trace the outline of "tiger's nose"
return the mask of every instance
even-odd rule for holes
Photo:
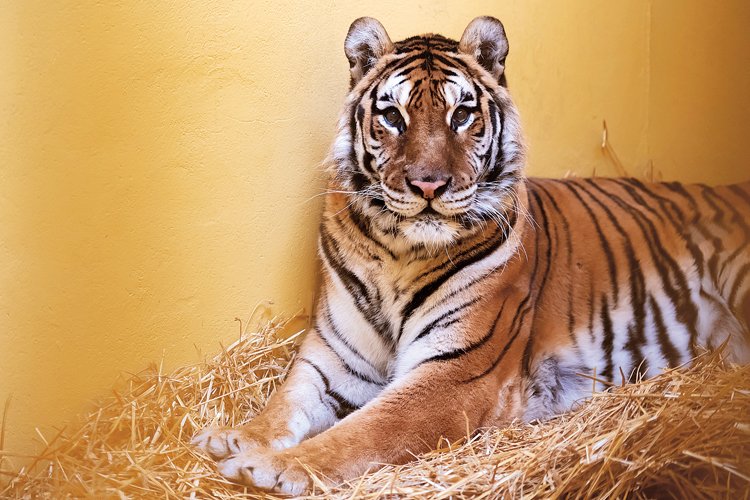
[[[421,180],[409,180],[410,188],[417,194],[428,200],[430,200],[441,194],[446,188],[451,178],[434,180],[427,178]]]

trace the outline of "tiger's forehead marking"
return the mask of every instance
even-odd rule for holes
[[[448,78],[443,86],[443,92],[445,96],[446,102],[450,107],[455,106],[463,102],[469,103],[474,101],[475,97],[473,94],[471,83],[460,73],[456,73],[455,75]]]
[[[458,52],[458,42],[439,35],[427,34],[406,39],[395,43],[393,57],[389,65],[391,69],[386,78],[376,85],[371,94],[377,108],[382,110],[394,104],[404,109],[408,107],[415,94],[430,99],[433,103],[440,102],[452,107],[468,94],[472,93],[473,88],[468,79],[459,68],[461,64],[454,64],[455,57]]]
[[[451,108],[463,102],[471,102],[475,101],[474,87],[465,74],[457,66],[447,67],[444,62],[453,59],[452,54],[441,52],[434,54],[431,47],[410,56],[415,58],[407,68],[397,67],[376,90],[378,97],[378,108],[383,108],[395,103],[405,109],[415,93],[423,94],[434,103],[440,102]],[[439,56],[441,60],[439,64],[435,61],[435,56]]]
[[[413,81],[406,76],[397,73],[390,76],[385,82],[381,88],[379,94],[386,97],[390,101],[398,104],[403,107],[405,107],[414,86]]]

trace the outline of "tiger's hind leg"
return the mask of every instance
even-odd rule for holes
[[[699,289],[698,299],[694,295],[693,300],[698,310],[697,335],[693,342],[692,350],[692,357],[700,354],[703,349],[714,350],[726,343],[724,353],[729,361],[742,364],[750,363],[750,340],[747,334],[747,329],[736,308],[732,308],[725,298],[714,289],[705,285]]]
[[[750,363],[750,182],[746,183],[710,188],[704,186],[692,187],[696,198],[712,202],[701,209],[693,231],[694,242],[700,249],[703,256],[703,280],[700,298],[693,299],[700,301],[702,317],[708,316],[704,312],[719,312],[717,321],[709,324],[701,323],[702,334],[708,338],[708,342],[698,342],[705,347],[714,348],[726,340],[728,344],[726,351],[730,360],[739,363]]]

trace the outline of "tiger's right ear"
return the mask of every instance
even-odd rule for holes
[[[351,76],[351,86],[354,87],[358,81],[362,79],[381,57],[393,51],[394,47],[383,25],[374,18],[362,17],[355,20],[351,25],[345,40],[345,53],[349,61]]]

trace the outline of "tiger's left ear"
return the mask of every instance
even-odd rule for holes
[[[488,16],[474,18],[466,28],[459,42],[459,51],[472,56],[503,85],[505,84],[504,72],[505,66],[505,60],[508,54],[509,46],[503,25],[498,19]]]
[[[362,17],[355,20],[351,25],[345,40],[345,53],[349,61],[352,87],[367,74],[370,69],[374,66],[378,59],[394,50],[394,46],[382,24],[376,19],[368,17]]]

